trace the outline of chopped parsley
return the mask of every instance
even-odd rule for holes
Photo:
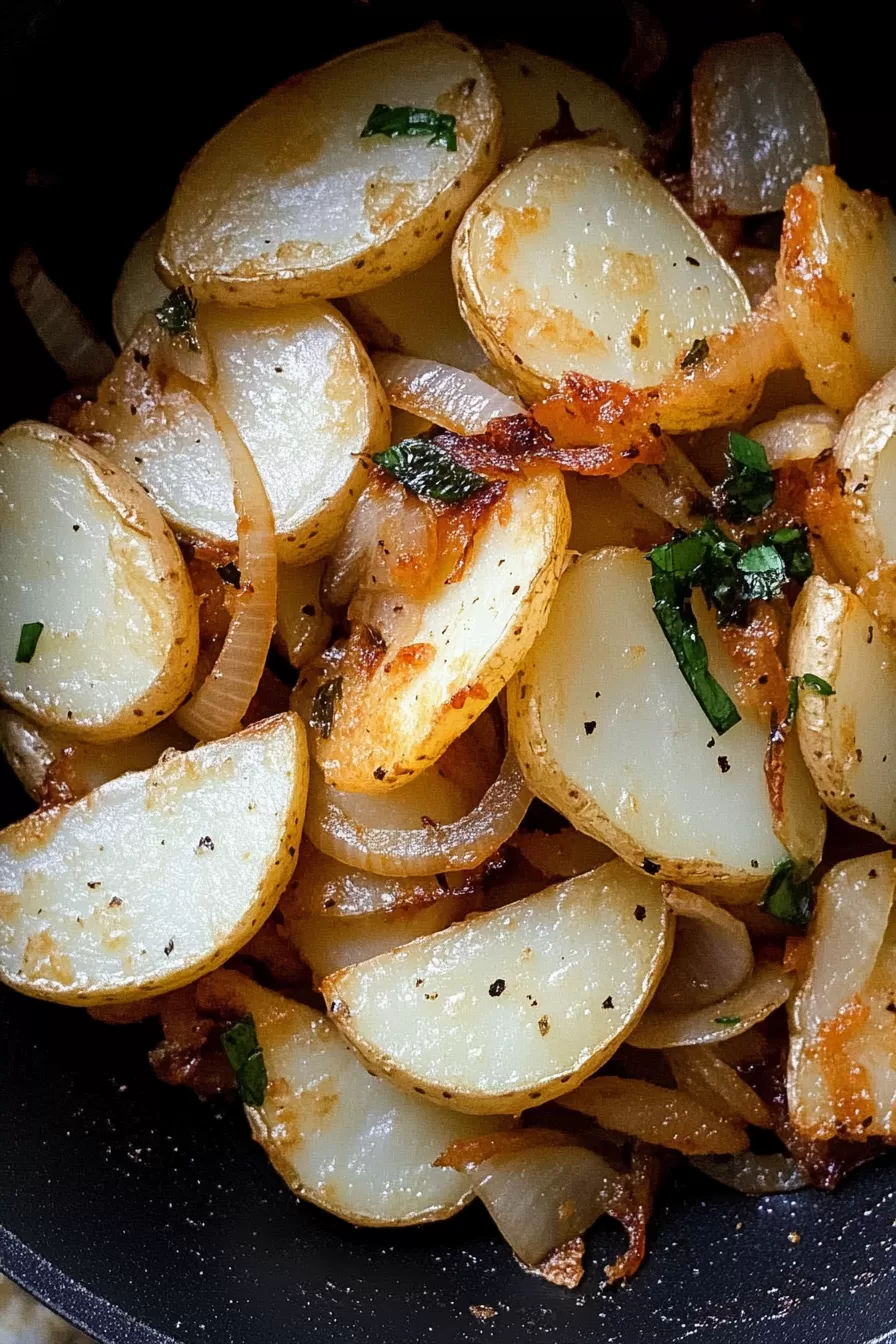
[[[810,876],[801,875],[793,859],[788,857],[777,864],[759,907],[766,913],[794,927],[805,928],[808,924],[813,910],[813,897]]]
[[[765,541],[775,547],[784,562],[787,578],[791,580],[802,581],[809,577],[813,570],[812,558],[808,543],[808,531],[804,525],[781,528],[765,536]]]
[[[248,1106],[259,1107],[263,1105],[268,1081],[263,1053],[257,1039],[254,1019],[251,1012],[221,1035],[221,1043],[235,1076],[241,1100]]]
[[[690,348],[680,362],[680,369],[685,370],[694,367],[706,359],[709,353],[709,346],[705,337],[695,339],[695,340]]]
[[[808,673],[799,676],[792,676],[789,681],[787,714],[784,723],[788,727],[794,720],[798,706],[799,691],[801,687],[812,691],[822,696],[827,697],[835,694],[835,690],[828,682],[814,674]]]
[[[168,333],[175,336],[181,335],[186,337],[190,349],[198,351],[199,347],[194,325],[197,308],[196,302],[191,293],[185,286],[181,286],[171,292],[160,306],[155,311],[156,322]]]
[[[739,1025],[742,1019],[738,1016],[721,1016],[715,1018],[714,1021],[717,1024],[726,1026],[731,1025]]]
[[[390,138],[428,136],[428,146],[440,145],[451,153],[457,151],[456,120],[454,115],[439,112],[435,110],[410,106],[394,107],[384,104],[376,104],[361,133],[361,139],[383,134]]]
[[[722,515],[728,522],[741,523],[764,512],[773,501],[775,492],[775,480],[763,445],[741,434],[729,432],[727,450],[729,473],[719,489],[723,500],[721,508]]]
[[[423,438],[407,438],[382,452],[372,455],[374,463],[392,475],[412,493],[418,496],[447,503],[463,502],[479,492],[488,484],[486,478],[457,462],[441,447],[431,440]]]
[[[311,727],[317,731],[323,739],[329,738],[332,730],[336,702],[342,699],[342,690],[343,678],[338,676],[321,684],[314,693],[309,721]]]
[[[31,622],[22,624],[15,659],[16,663],[25,664],[30,663],[34,655],[39,639],[44,627],[43,622]]]

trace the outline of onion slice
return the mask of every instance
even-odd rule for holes
[[[110,347],[98,337],[82,313],[60,288],[47,275],[33,249],[27,246],[21,249],[12,264],[9,278],[19,304],[44,347],[72,383],[98,383],[111,370],[115,357]]]
[[[390,829],[365,826],[350,817],[340,799],[348,797],[326,784],[321,770],[312,763],[304,831],[313,845],[326,855],[352,867],[388,876],[424,876],[475,868],[499,849],[519,826],[532,799],[512,749],[508,748],[500,773],[471,812],[457,821],[408,829]]]
[[[641,1049],[668,1049],[673,1047],[716,1043],[745,1032],[783,1005],[789,997],[794,977],[779,965],[769,962],[758,962],[750,980],[729,997],[706,1007],[678,1012],[669,1012],[650,1006],[626,1042]]]
[[[661,463],[634,466],[617,478],[620,485],[641,505],[681,530],[688,531],[700,525],[711,510],[711,489],[703,476],[677,444],[667,436],[662,437],[666,455]]]
[[[791,462],[808,462],[831,450],[842,423],[841,417],[825,405],[809,404],[789,407],[781,411],[772,419],[750,429],[750,437],[764,446],[770,466],[775,470]]]
[[[475,375],[434,361],[391,353],[372,353],[372,361],[390,405],[420,417],[456,434],[467,435],[481,433],[491,419],[519,414],[524,409],[520,403],[491,386]]]
[[[747,981],[753,972],[754,960],[749,934],[741,921],[703,896],[677,887],[670,887],[667,892],[667,902],[678,916],[672,957],[651,1003],[651,1009],[658,1011],[681,1011],[705,1007],[729,996]]]
[[[768,1108],[752,1087],[741,1078],[733,1067],[720,1058],[711,1046],[696,1046],[666,1051],[665,1058],[671,1069],[678,1087],[729,1119],[740,1120],[760,1128],[772,1128],[772,1121]]]
[[[589,1079],[577,1089],[557,1099],[561,1106],[592,1117],[604,1128],[631,1135],[647,1142],[689,1154],[734,1153],[747,1148],[747,1138],[743,1126],[721,1116],[688,1093],[633,1078],[621,1078],[605,1074]]]
[[[809,1182],[805,1173],[795,1159],[788,1154],[775,1154],[759,1155],[751,1152],[727,1156],[699,1156],[690,1158],[691,1165],[708,1177],[743,1194],[759,1196],[778,1193],[790,1193],[807,1187]]]

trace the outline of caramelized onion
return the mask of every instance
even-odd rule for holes
[[[499,773],[473,811],[459,820],[445,824],[423,825],[415,829],[390,829],[365,826],[351,817],[346,810],[352,795],[342,794],[327,785],[319,768],[312,764],[305,824],[307,837],[322,853],[356,868],[389,876],[422,876],[474,868],[497,851],[519,826],[532,799],[513,751],[509,748]]]
[[[491,386],[475,375],[434,361],[389,353],[375,353],[371,358],[390,405],[418,416],[454,433],[465,435],[480,433],[493,418],[517,415],[522,409],[520,403]]]
[[[740,1034],[764,1019],[788,1000],[794,977],[779,965],[768,962],[758,962],[749,981],[729,997],[706,1007],[682,1011],[666,1011],[650,1006],[628,1039],[628,1044],[645,1049],[665,1049],[681,1046],[716,1043]]]
[[[724,1153],[738,1152],[747,1147],[747,1136],[742,1126],[722,1117],[689,1094],[636,1079],[601,1075],[589,1079],[578,1088],[558,1099],[560,1106],[591,1116],[604,1128],[631,1135],[650,1143],[691,1154]]]
[[[110,347],[98,337],[81,312],[45,272],[32,248],[24,246],[13,261],[9,278],[19,304],[44,347],[71,382],[98,383],[110,370],[114,362],[114,355]]]
[[[751,1152],[728,1156],[714,1156],[692,1157],[689,1162],[700,1172],[721,1184],[744,1194],[760,1196],[777,1193],[790,1193],[807,1187],[809,1182],[805,1173],[793,1157],[788,1154],[775,1154],[759,1155]]]
[[[775,470],[791,462],[812,460],[831,449],[841,426],[841,418],[827,406],[810,404],[790,407],[779,412],[773,419],[750,429],[750,437],[765,447],[769,463]]]
[[[620,486],[636,499],[638,503],[681,530],[691,530],[698,526],[711,510],[711,489],[696,467],[672,439],[665,435],[662,440],[665,451],[664,461],[650,465],[636,465],[618,478]]]
[[[668,891],[667,901],[678,917],[672,956],[651,1004],[653,1011],[679,1011],[699,1008],[717,1002],[735,992],[753,972],[753,953],[748,933],[743,923],[728,912],[698,894],[674,887]]]
[[[680,1088],[727,1118],[744,1121],[757,1127],[772,1128],[772,1121],[768,1108],[752,1087],[741,1078],[734,1068],[719,1057],[712,1046],[696,1046],[666,1051],[665,1057]]]

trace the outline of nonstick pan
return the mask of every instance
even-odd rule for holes
[[[693,1175],[668,1186],[651,1226],[647,1264],[628,1286],[607,1289],[600,1268],[621,1250],[617,1228],[605,1219],[589,1237],[589,1273],[572,1294],[522,1272],[476,1207],[447,1223],[400,1233],[355,1230],[292,1198],[249,1137],[241,1109],[233,1103],[201,1104],[191,1093],[158,1085],[145,1062],[152,1027],[103,1027],[80,1012],[0,993],[0,1269],[99,1340],[125,1344],[175,1340],[196,1344],[319,1344],[337,1337],[349,1344],[463,1344],[467,1341],[628,1344],[640,1343],[863,1344],[896,1336],[896,1192],[889,1158],[855,1172],[833,1196],[811,1191],[749,1201]],[[114,280],[130,243],[165,207],[180,166],[217,126],[276,81],[347,48],[435,19],[476,39],[511,37],[586,66],[632,94],[654,126],[683,90],[681,127],[687,128],[687,73],[704,46],[724,38],[777,29],[789,37],[818,85],[834,132],[836,161],[852,185],[893,194],[892,72],[878,8],[858,2],[836,13],[812,4],[703,0],[554,3],[544,8],[463,0],[456,4],[274,0],[243,6],[184,0],[110,4],[93,0],[7,0],[3,51],[4,151],[0,240],[4,263],[28,239],[53,275],[103,330]],[[62,381],[3,288],[0,420],[41,415]],[[0,776],[0,822],[22,814],[27,803],[9,774]],[[662,75],[647,77],[657,18],[669,46]]]

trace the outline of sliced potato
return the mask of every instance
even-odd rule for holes
[[[159,220],[142,234],[125,260],[112,300],[112,325],[120,347],[124,348],[145,315],[156,310],[167,297],[170,288],[158,275],[155,264],[159,245],[164,231],[164,220]]]
[[[0,936],[0,980],[29,995],[72,1004],[102,1004],[143,997],[182,986],[219,965],[245,943],[269,915],[289,877],[300,838],[307,785],[307,756],[301,720],[287,712],[225,739],[166,757],[149,771],[123,775],[76,802],[41,810],[0,833],[0,886],[3,920]]]
[[[830,167],[812,167],[787,196],[777,283],[782,319],[816,396],[842,415],[849,411],[863,394],[896,363],[896,217],[886,199],[850,189]]]
[[[819,576],[812,576],[806,583],[795,608],[790,640],[790,668],[793,675],[817,677],[834,688],[834,694],[825,697],[806,685],[801,689],[797,720],[800,746],[819,792],[829,808],[851,824],[875,832],[891,842],[896,841],[896,793],[893,788],[893,765],[896,761],[896,647],[860,601],[844,586],[829,583]]]
[[[400,277],[381,287],[344,300],[339,304],[367,345],[374,348],[432,360],[471,372],[480,371],[487,361],[483,351],[471,334],[461,315],[451,270],[450,248],[444,248],[434,258],[419,269]]]
[[[578,131],[598,133],[607,143],[620,145],[639,158],[643,152],[648,130],[637,112],[609,86],[589,74],[555,58],[514,43],[487,48],[485,55],[497,86],[503,110],[502,159],[507,162],[534,145],[541,135],[564,123],[559,98],[563,98],[568,105],[568,114]]]
[[[0,611],[0,695],[31,718],[74,737],[111,740],[135,735],[175,710],[190,689],[197,658],[198,626],[195,602],[183,558],[158,509],[129,474],[63,430],[25,420],[0,436],[0,577],[4,598]],[[33,654],[19,648],[25,626],[41,625]]]
[[[256,461],[273,510],[279,559],[286,564],[306,564],[325,554],[346,520],[366,478],[358,455],[379,450],[388,445],[389,411],[369,359],[345,319],[328,303],[286,309],[237,312],[219,308],[202,309],[198,318],[199,331],[217,371],[216,391]],[[168,341],[153,318],[146,319],[100,388],[98,401],[86,405],[77,418],[77,431],[136,476],[178,534],[222,556],[235,552],[237,539],[232,477],[225,446],[209,412],[188,388],[171,383],[164,356]]]
[[[511,738],[531,789],[580,828],[647,872],[682,882],[722,884],[768,878],[787,854],[775,832],[764,772],[768,725],[743,704],[741,721],[719,740],[681,673],[654,614],[648,561],[638,551],[611,547],[580,558],[563,576],[547,624],[507,695]],[[707,647],[711,671],[737,703],[736,675],[704,603],[695,595],[694,608]],[[804,813],[804,826],[814,837],[816,862],[824,834],[824,811],[812,791],[801,790],[796,803]]]
[[[328,642],[333,628],[333,621],[324,609],[321,600],[321,581],[325,564],[322,560],[311,565],[278,567],[277,592],[277,623],[275,633],[275,641],[293,666],[299,669],[322,653]]]
[[[329,783],[346,790],[368,792],[393,788],[424,770],[475,720],[503,687],[541,629],[558,581],[569,530],[569,513],[561,474],[552,472],[508,481],[505,496],[494,506],[476,537],[460,581],[445,584],[419,606],[414,622],[403,629],[401,647],[387,647],[372,671],[369,658],[346,664],[329,737],[316,736],[315,753]]]
[[[159,262],[173,284],[189,284],[198,297],[228,304],[272,305],[351,294],[374,287],[428,262],[450,236],[461,214],[493,172],[498,160],[501,113],[495,85],[479,52],[465,40],[429,26],[347,54],[279,85],[215,135],[185,169],[168,213]],[[429,108],[456,118],[456,150],[418,136],[361,136],[375,106]]]
[[[132,737],[112,742],[83,742],[38,725],[14,711],[2,710],[0,714],[0,748],[26,791],[39,803],[51,803],[74,800],[126,772],[150,769],[168,749],[184,750],[192,746],[192,739],[169,718]]]
[[[570,1091],[609,1056],[636,1023],[662,973],[671,948],[673,922],[659,885],[615,860],[601,868],[378,957],[329,977],[321,988],[336,1023],[378,1073],[437,1102],[472,1113],[515,1112]]]
[[[892,1008],[896,986],[896,916],[892,908],[896,885],[896,862],[892,853],[886,852],[849,860],[829,870],[817,891],[815,912],[810,930],[810,960],[792,1004],[787,1088],[790,1117],[798,1132],[813,1141],[838,1137],[861,1141],[876,1136],[896,1138],[896,1015]]]
[[[731,329],[749,315],[751,305],[738,279],[671,194],[629,154],[588,140],[547,145],[513,163],[482,193],[465,217],[453,244],[454,271],[463,316],[492,361],[514,381],[523,396],[534,399],[553,389],[565,372],[574,371],[640,388],[658,384],[675,371],[694,341]]]

